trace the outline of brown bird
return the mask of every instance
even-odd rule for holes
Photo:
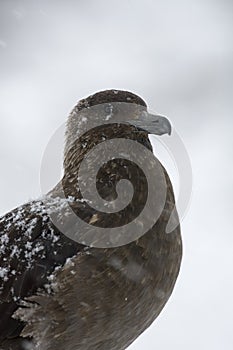
[[[19,207],[0,218],[0,350],[53,350],[57,349],[76,350],[124,350],[153,322],[160,313],[171,294],[179,272],[182,253],[182,246],[179,225],[170,234],[165,231],[175,205],[174,195],[171,183],[166,171],[152,153],[152,147],[148,137],[150,133],[161,135],[171,132],[171,126],[166,118],[148,113],[145,101],[131,92],[115,90],[108,90],[97,93],[82,100],[75,106],[68,119],[64,157],[64,175],[60,183],[47,195],[38,200],[30,202]],[[93,178],[97,181],[95,187],[107,210],[94,207],[90,199],[95,197],[88,181]],[[129,194],[129,187],[117,187],[123,180],[131,183],[133,187],[131,199],[126,206],[120,207]],[[95,147],[97,151],[88,159],[83,171],[82,163]],[[108,158],[117,148],[119,155]],[[150,182],[155,194],[150,195]],[[120,193],[123,199],[116,205]],[[146,208],[144,217],[139,215]],[[96,175],[96,163],[99,167]],[[132,221],[135,226],[129,226]]]

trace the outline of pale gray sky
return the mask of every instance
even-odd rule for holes
[[[63,122],[77,100],[99,90],[110,88],[130,90],[142,96],[147,102],[151,109],[169,117],[186,146],[192,163],[194,180],[193,197],[189,211],[182,223],[184,246],[184,256],[181,273],[173,295],[158,320],[128,349],[132,350],[151,349],[191,349],[231,350],[233,345],[232,321],[233,307],[232,299],[233,291],[232,271],[233,257],[233,243],[231,218],[233,187],[233,170],[231,164],[233,149],[232,129],[233,125],[232,111],[233,47],[233,3],[228,0],[176,0],[137,0],[115,1],[111,0],[47,1],[36,0],[26,1],[9,0],[0,2],[0,116],[1,120],[0,141],[1,170],[0,175],[0,215],[23,202],[40,195],[39,175],[41,159],[45,148],[55,129]],[[177,183],[175,171],[170,166],[169,155],[161,152],[162,161],[168,165],[173,181]]]

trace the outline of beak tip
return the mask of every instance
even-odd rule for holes
[[[168,131],[168,135],[171,136],[172,132],[172,128],[171,123]]]
[[[163,119],[163,127],[165,131],[165,133],[166,133],[170,136],[172,132],[172,126],[170,122],[166,117],[162,117]]]

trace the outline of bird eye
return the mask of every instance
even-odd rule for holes
[[[148,112],[146,111],[142,111],[142,117],[144,118],[148,117]]]

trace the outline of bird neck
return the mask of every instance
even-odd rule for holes
[[[136,148],[134,144],[138,143],[152,152],[152,148],[148,136],[145,132],[139,132],[134,126],[123,124],[114,124],[101,127],[99,127],[83,135],[78,139],[74,143],[67,153],[64,162],[64,166],[65,170],[62,182],[62,187],[66,198],[72,197],[78,205],[77,209],[79,213],[82,211],[84,216],[93,217],[98,213],[98,217],[108,225],[110,221],[113,226],[131,221],[138,215],[145,205],[147,197],[147,180],[143,171],[135,162],[131,162],[128,156],[130,149],[125,149],[117,156],[112,155],[112,153],[118,152],[118,146],[115,147],[114,142],[119,140],[118,144],[125,141],[133,140],[133,149],[131,146],[131,152]],[[117,210],[122,215],[114,214],[115,206],[112,214],[107,214],[108,220],[104,212],[106,207],[96,212],[92,207],[88,198],[93,199],[91,203],[96,203],[97,197],[109,202],[119,200],[118,195],[118,184],[122,180],[127,180],[130,182],[133,194],[131,200],[127,188],[123,190],[122,194],[123,198],[126,198],[124,203],[131,203],[125,206],[128,208],[124,215],[123,210]],[[94,157],[88,159],[89,154],[98,146],[102,146],[102,150],[93,152]],[[109,149],[106,141],[113,142],[113,148],[110,147],[110,158],[108,153]],[[108,156],[108,161],[106,161],[106,153]],[[140,157],[137,153],[135,157]],[[92,191],[90,186],[94,186]],[[92,196],[92,192],[97,194]]]
[[[63,184],[68,181],[69,185],[77,180],[78,173],[81,165],[83,161],[89,152],[93,151],[95,147],[101,144],[104,146],[106,142],[116,139],[129,140],[135,141],[139,143],[145,147],[152,152],[152,146],[148,137],[147,133],[139,130],[133,126],[128,124],[121,124],[115,123],[110,125],[106,125],[92,129],[82,135],[71,143],[70,144],[69,149],[65,151],[64,164],[64,173]],[[100,161],[99,165],[101,168],[101,155],[98,155]],[[90,170],[91,164],[88,164],[87,172]],[[127,155],[128,150],[125,148],[125,152]],[[69,135],[66,137],[69,139]],[[69,143],[69,140],[66,142]]]

